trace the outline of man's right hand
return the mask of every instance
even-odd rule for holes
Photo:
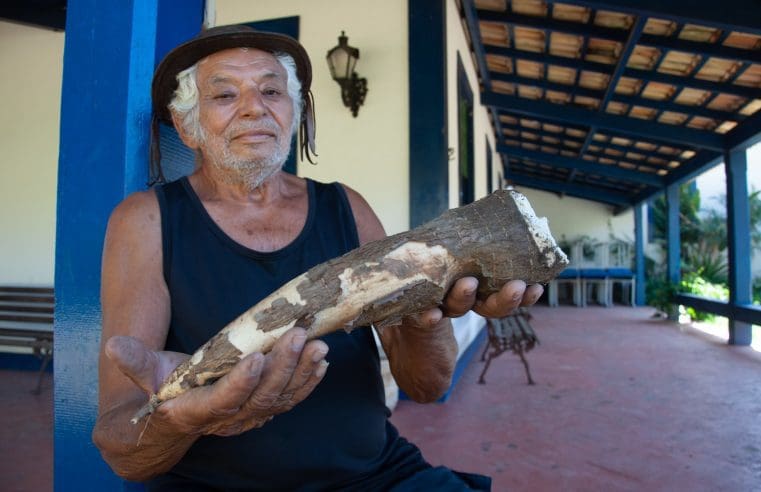
[[[271,352],[265,355],[257,353],[245,357],[226,375],[211,385],[195,388],[159,406],[152,417],[182,433],[190,435],[235,435],[263,425],[276,415],[287,411],[306,398],[323,378],[328,364],[325,358],[329,347],[323,342],[317,339],[306,343],[305,330],[294,327],[280,338]],[[188,355],[175,352],[149,350],[136,338],[116,335],[107,341],[105,353],[123,373],[148,394],[155,393],[162,382]]]

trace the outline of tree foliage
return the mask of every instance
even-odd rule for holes
[[[688,184],[681,186],[679,191],[680,199],[680,250],[682,265],[681,276],[683,280],[678,287],[678,291],[691,293],[714,298],[720,298],[726,295],[728,269],[727,258],[727,236],[726,195],[717,198],[723,206],[717,209],[701,210],[701,199],[699,190]],[[647,263],[648,289],[648,303],[661,309],[664,304],[663,297],[668,297],[677,287],[668,283],[664,266],[651,261]],[[749,207],[751,246],[753,250],[761,249],[761,190],[752,189],[749,194]],[[655,200],[652,209],[655,240],[665,246],[667,218],[667,203],[664,195]],[[701,314],[689,313],[699,318]]]
[[[718,209],[701,210],[701,199],[699,190],[688,184],[680,186],[680,251],[682,262],[682,275],[695,274],[702,276],[704,280],[713,283],[727,283],[727,262],[726,258],[727,240],[726,196],[719,197],[719,201],[723,206]],[[749,208],[751,239],[751,246],[754,250],[761,249],[761,190],[752,189],[749,195]],[[653,207],[653,217],[654,237],[661,242],[666,240],[667,207],[664,195],[655,200]]]

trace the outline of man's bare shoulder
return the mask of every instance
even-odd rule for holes
[[[346,192],[354,217],[356,223],[360,241],[360,245],[368,242],[384,238],[386,235],[382,224],[369,204],[361,194],[344,183],[340,183]]]
[[[160,214],[158,202],[155,192],[151,190],[132,193],[116,206],[112,212],[109,220],[108,231],[108,236],[121,236],[125,234],[133,234],[137,233],[146,234],[156,233],[160,232]]]

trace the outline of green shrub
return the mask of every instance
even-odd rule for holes
[[[687,273],[682,280],[679,287],[680,292],[692,294],[707,298],[725,301],[729,300],[729,289],[725,284],[708,282],[700,273]],[[700,321],[712,321],[716,318],[714,314],[697,311],[693,308],[687,306],[687,312],[693,320]]]
[[[671,307],[673,296],[678,292],[677,285],[666,280],[665,276],[656,276],[648,277],[646,285],[646,303],[663,313],[668,313]]]

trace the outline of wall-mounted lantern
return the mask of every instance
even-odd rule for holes
[[[356,63],[359,58],[359,50],[348,45],[348,39],[343,30],[338,38],[339,44],[328,52],[326,56],[332,78],[340,85],[342,98],[344,105],[350,109],[354,117],[357,116],[359,108],[363,103],[367,92],[367,80],[364,78],[359,78],[354,70]]]

